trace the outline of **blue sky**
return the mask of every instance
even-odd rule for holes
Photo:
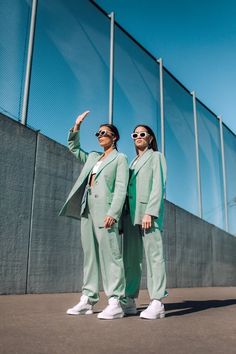
[[[44,1],[38,2],[28,113],[28,124],[45,135],[63,144],[67,145],[67,133],[79,112],[89,109],[91,112],[81,130],[81,146],[88,151],[100,149],[94,134],[101,123],[108,121],[110,29],[110,20],[88,0],[60,0],[52,2]],[[226,124],[236,133],[235,85],[236,81],[235,61],[236,39],[236,5],[231,1],[208,1],[195,3],[191,0],[162,2],[149,0],[122,0],[116,1],[96,0],[109,13],[114,10],[117,21],[135,38],[157,58],[163,57],[165,67],[190,91],[195,90],[198,98],[214,112],[218,115],[222,115]],[[145,117],[145,123],[153,128],[160,144],[160,102],[158,64],[136,45],[120,29],[115,29],[114,108],[113,120],[120,132],[119,149],[132,159],[135,153],[133,143],[130,137],[133,127]],[[197,210],[196,173],[194,133],[194,124],[192,112],[192,98],[164,71],[165,88],[165,136],[168,171],[167,199],[195,214]],[[28,19],[31,0],[5,0],[0,12],[5,20],[0,23],[0,110],[18,120],[20,116],[25,63],[25,50],[28,36]],[[223,222],[222,173],[220,158],[220,144],[218,127],[208,110],[197,103],[201,172],[203,182],[203,200],[204,218],[222,228]],[[235,230],[234,202],[235,196],[235,139],[228,132],[225,141],[226,163],[228,183],[230,220]],[[186,193],[182,193],[183,180]]]
[[[136,39],[157,58],[162,57],[166,68],[191,91],[195,89],[197,97],[215,113],[222,116],[223,120],[232,131],[236,133],[236,46],[236,2],[232,0],[204,0],[185,0],[176,1],[142,0],[95,0],[107,13],[114,11],[117,22],[122,26]]]

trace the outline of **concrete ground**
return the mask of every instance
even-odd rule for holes
[[[79,294],[8,295],[0,296],[0,354],[18,354],[81,354],[120,353],[124,354],[143,353],[148,354],[155,353],[172,353],[176,354],[193,353],[225,353],[229,354],[236,353],[236,286],[228,288],[199,288],[169,289],[169,296],[164,300],[166,311],[166,318],[159,320],[143,320],[136,316],[132,316],[117,320],[109,321],[97,319],[97,314],[82,316],[69,316],[65,314],[66,309],[78,302]],[[140,310],[146,307],[149,301],[147,291],[142,290],[137,303]],[[106,306],[106,298],[101,292],[101,299],[95,309],[97,313]]]

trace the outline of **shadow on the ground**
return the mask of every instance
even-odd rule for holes
[[[204,311],[209,309],[223,307],[227,306],[236,305],[236,299],[229,299],[225,300],[215,300],[195,301],[187,300],[180,303],[166,303],[165,306],[166,313],[165,317],[180,316],[190,314],[195,312]],[[139,313],[148,306],[143,306],[138,309]]]

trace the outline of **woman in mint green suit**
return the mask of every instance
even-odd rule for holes
[[[127,202],[123,226],[124,234],[123,258],[125,267],[127,304],[125,308],[125,314],[133,314],[137,313],[135,301],[138,295],[141,277],[143,248],[146,256],[147,270],[147,285],[150,298],[151,301],[147,309],[141,312],[140,317],[150,319],[164,318],[165,314],[164,306],[160,301],[167,294],[166,289],[166,279],[165,264],[163,256],[163,247],[161,234],[163,223],[164,199],[166,176],[166,163],[163,154],[157,151],[157,145],[155,136],[151,128],[145,125],[138,125],[131,135],[134,141],[136,151],[137,155],[130,165],[130,175],[127,194]]]
[[[93,152],[89,153],[85,152],[80,146],[80,125],[89,112],[89,110],[78,116],[73,129],[69,133],[68,143],[70,151],[83,163],[85,163],[83,168],[62,209],[60,215],[81,219],[81,238],[84,255],[84,273],[82,295],[79,303],[67,310],[67,314],[73,315],[88,314],[93,314],[93,306],[99,299],[99,269],[101,269],[104,290],[108,298],[108,305],[102,312],[98,314],[98,318],[103,319],[113,319],[123,317],[124,313],[122,309],[121,304],[125,297],[125,282],[123,261],[120,248],[120,236],[118,230],[118,223],[125,200],[128,180],[128,168],[127,159],[125,155],[117,151],[116,144],[119,138],[119,134],[117,128],[110,124],[102,124],[96,134],[100,145],[104,149],[104,153]]]

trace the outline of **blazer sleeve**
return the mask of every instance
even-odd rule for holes
[[[78,131],[74,132],[70,131],[68,137],[68,145],[69,149],[72,153],[81,163],[85,163],[87,161],[89,154],[90,153],[86,152],[82,149],[81,150],[80,141],[80,131]]]
[[[166,166],[166,161],[164,155],[160,153],[155,153],[153,161],[153,176],[152,187],[150,193],[150,195],[145,212],[145,214],[151,215],[155,217],[159,216],[160,209],[164,196],[165,192],[166,176],[167,167]]]
[[[127,158],[124,154],[119,154],[117,167],[115,181],[115,185],[114,192],[111,204],[107,214],[108,215],[112,217],[117,221],[118,221],[121,215],[126,196],[127,192],[127,188],[129,175],[129,170]]]

